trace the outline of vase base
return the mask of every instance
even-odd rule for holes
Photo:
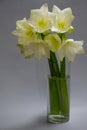
[[[67,117],[60,115],[48,115],[48,122],[53,123],[61,123],[68,122],[69,121],[69,117]]]

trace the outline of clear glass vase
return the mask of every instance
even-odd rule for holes
[[[60,74],[58,76],[54,75],[52,77],[52,75],[48,77],[48,101],[47,105],[48,103],[47,108],[47,118],[48,122],[55,123],[61,123],[69,121],[70,115],[70,62],[67,62],[67,60],[64,60],[63,62],[59,64],[59,70]],[[51,67],[52,65],[54,68],[51,68],[52,72],[54,72],[55,67],[53,66],[54,64],[55,63],[51,63]],[[58,63],[57,65],[54,66],[57,66],[58,68]]]

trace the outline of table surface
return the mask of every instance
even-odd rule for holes
[[[59,129],[60,130],[86,130],[87,128],[87,107],[77,107],[71,108],[71,112],[70,121],[66,123],[59,124],[55,124],[47,123],[46,111],[44,108],[43,110],[39,109],[40,107],[38,109],[37,105],[35,110],[35,105],[34,107],[31,111],[31,109],[29,110],[25,110],[27,109],[22,108],[20,112],[20,110],[14,111],[17,109],[15,108],[14,108],[15,110],[12,111],[12,109],[8,110],[8,113],[3,114],[3,118],[1,115],[0,118],[0,125],[2,128],[0,130],[55,130],[53,129],[57,130]]]

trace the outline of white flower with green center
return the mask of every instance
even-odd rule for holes
[[[60,37],[56,34],[50,34],[46,36],[45,39],[46,42],[50,48],[51,51],[56,52],[61,45],[61,41]]]
[[[25,17],[23,20],[18,20],[16,23],[16,30],[12,32],[12,33],[18,37],[18,44],[23,45],[29,44],[34,38],[35,34],[35,33],[32,27],[29,23],[28,20],[27,21]]]
[[[82,46],[83,45],[83,41],[74,41],[73,39],[69,39],[65,41],[64,40],[61,46],[58,51],[58,53],[60,61],[62,61],[64,57],[67,57],[70,61],[74,61],[76,53],[77,54],[83,54],[84,52],[84,50]]]
[[[55,4],[53,7],[53,12],[55,15],[55,19],[53,19],[52,24],[52,31],[55,31],[59,33],[64,33],[68,31],[71,25],[73,20],[74,20],[74,15],[73,17],[71,8],[65,8],[64,10],[60,10]]]
[[[42,5],[40,9],[35,9],[31,10],[30,19],[29,19],[31,24],[32,24],[35,29],[36,32],[42,33],[47,30],[51,29],[51,21],[54,16],[54,14],[49,12],[48,11],[48,6],[49,5],[45,4],[43,5]]]
[[[50,57],[50,56],[49,52],[50,53],[48,45],[45,43],[46,42],[42,40],[41,35],[42,34],[35,33],[35,30],[34,29],[29,22],[29,21],[24,18],[23,20],[20,20],[16,22],[16,30],[12,33],[18,37],[18,46],[20,47],[21,53],[26,57],[24,58],[29,58],[35,55],[38,59],[41,59],[43,54],[44,55],[48,58]]]

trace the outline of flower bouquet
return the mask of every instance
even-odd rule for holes
[[[40,9],[32,9],[30,13],[30,17],[28,19],[24,18],[23,20],[18,20],[16,23],[16,30],[12,33],[18,37],[18,44],[17,44],[20,49],[22,55],[23,53],[24,57],[28,59],[34,56],[39,60],[41,60],[43,55],[47,57],[48,62],[49,66],[50,74],[48,78],[49,83],[48,110],[47,118],[49,122],[55,123],[64,122],[69,120],[69,96],[68,85],[69,77],[66,73],[66,60],[67,58],[70,62],[75,60],[75,56],[76,54],[80,54],[84,53],[83,45],[83,41],[76,41],[72,39],[68,39],[67,35],[73,32],[75,27],[71,26],[72,22],[74,19],[71,8],[66,8],[62,10],[60,9],[55,5],[53,5],[53,7],[52,12],[49,12],[48,7],[46,3],[42,5]]]

